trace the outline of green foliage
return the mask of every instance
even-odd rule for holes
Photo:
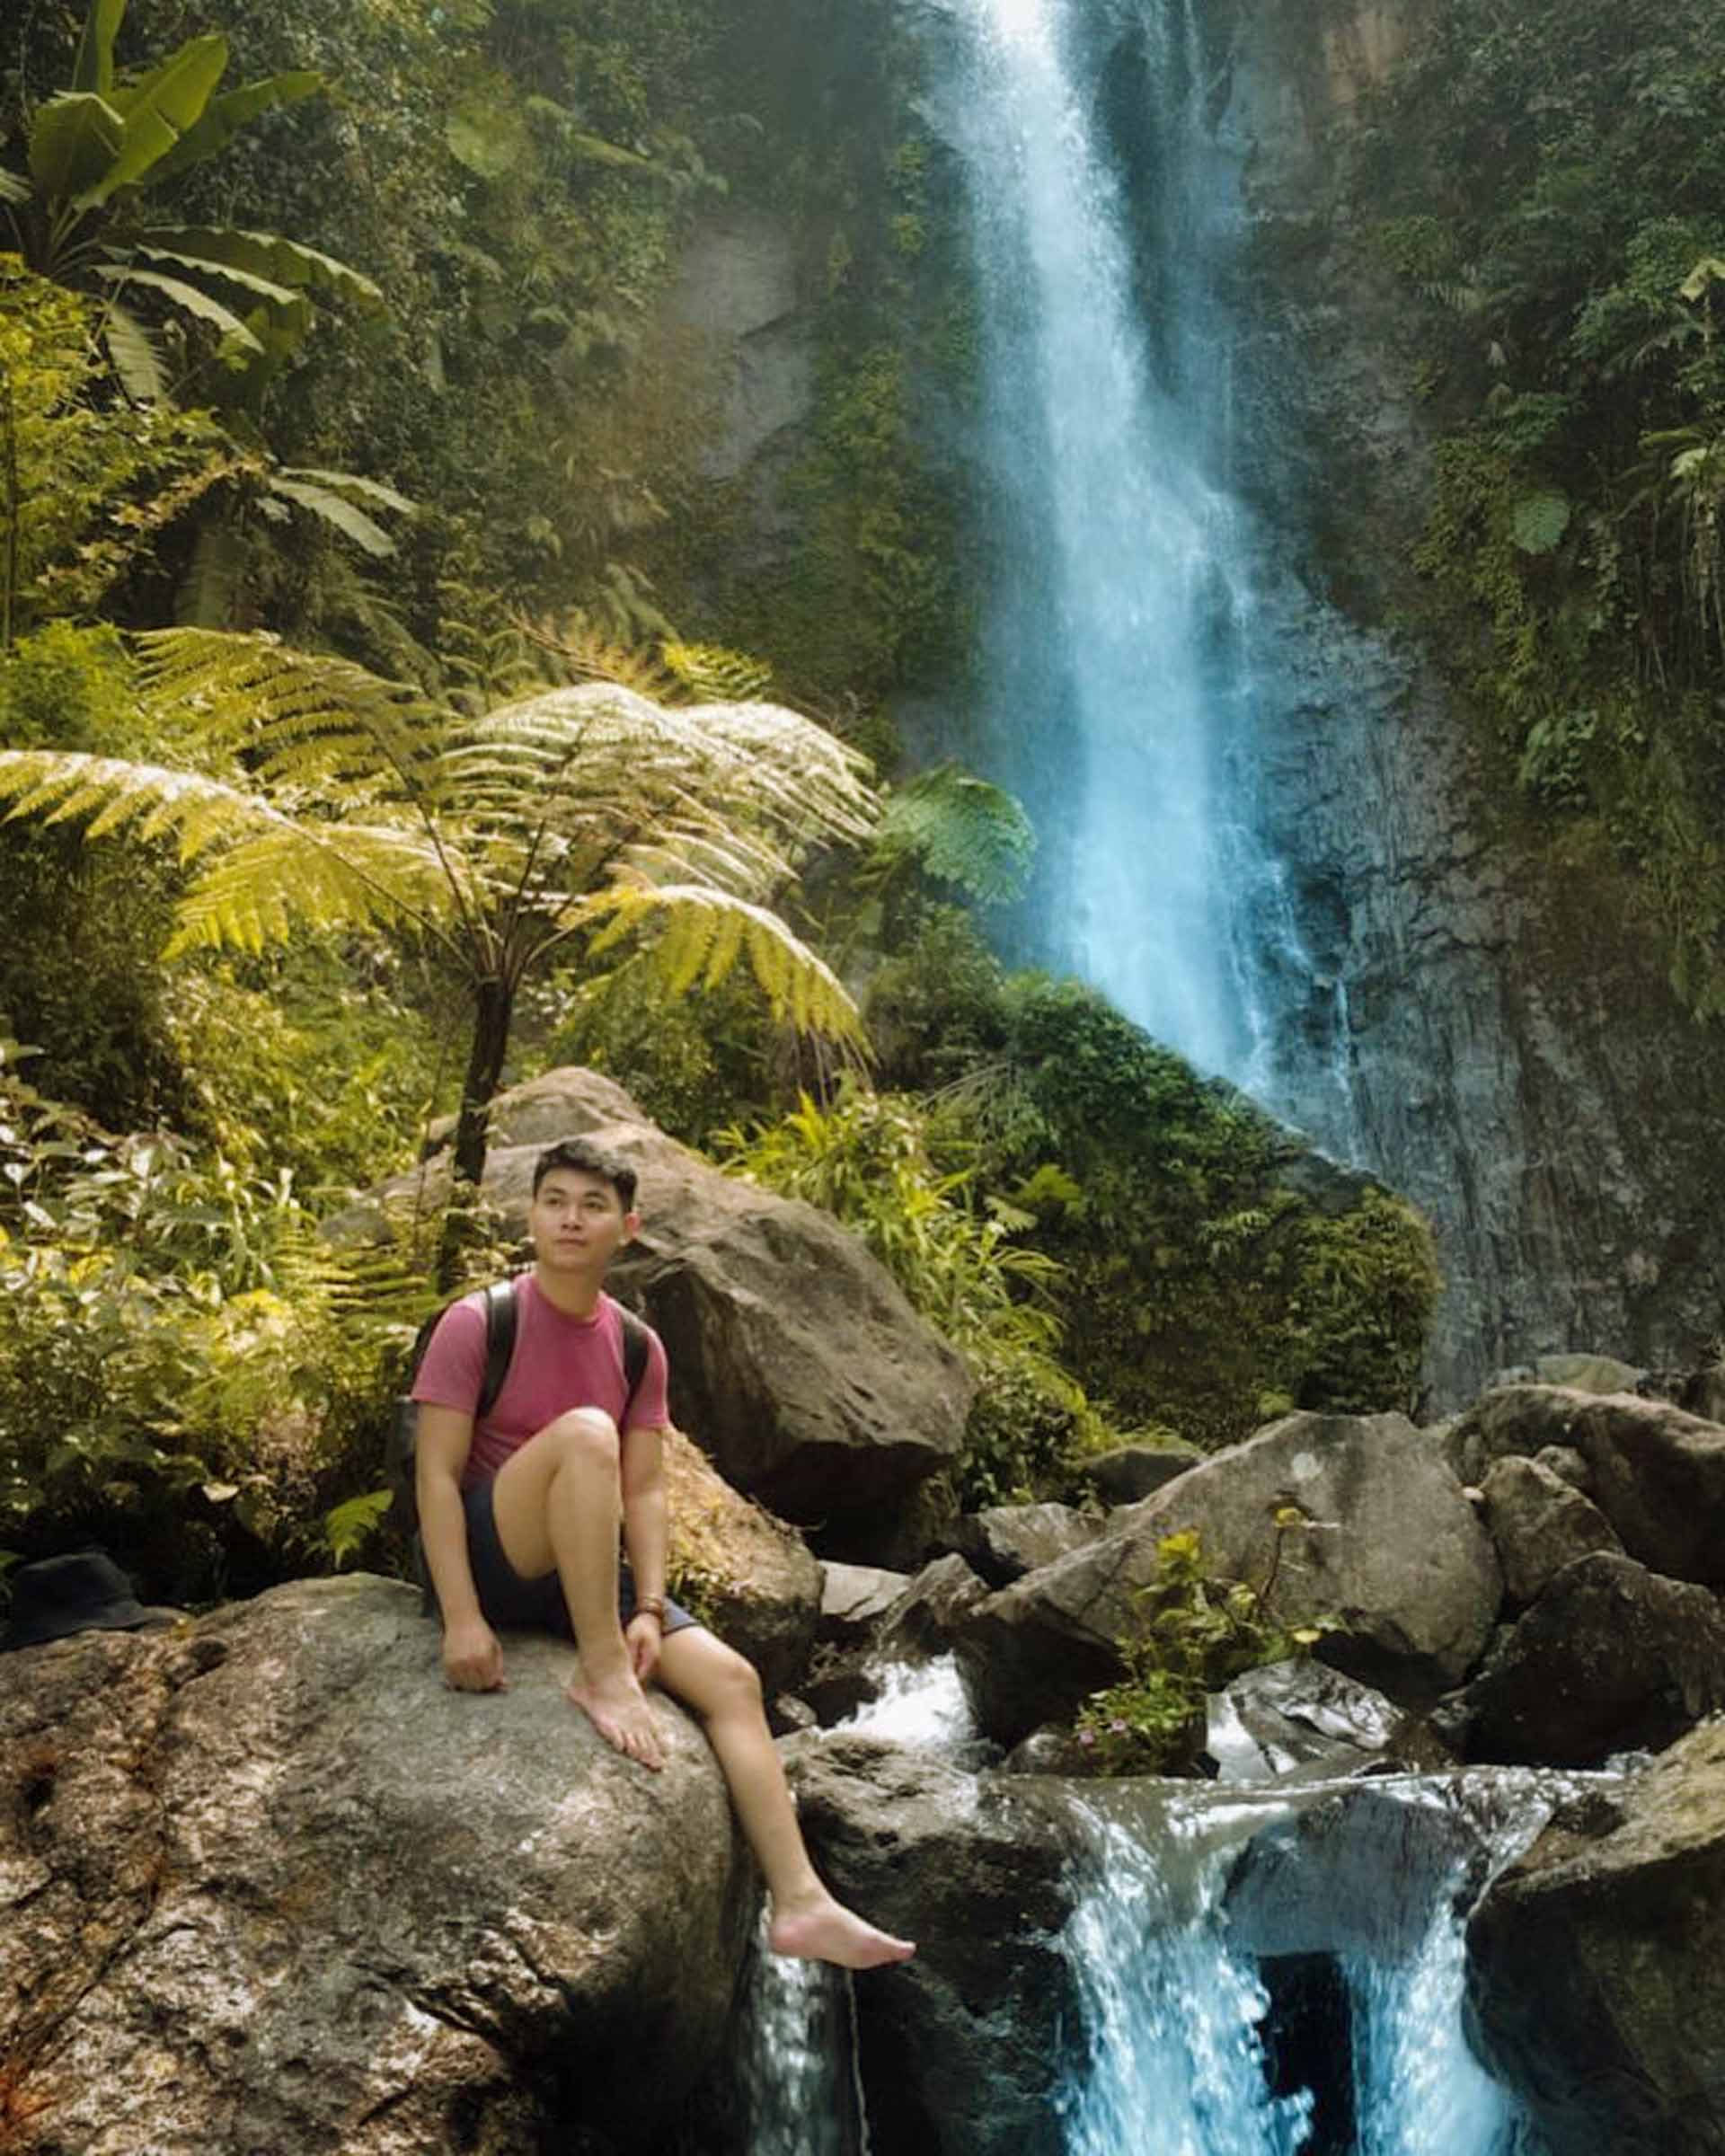
[[[913,863],[927,876],[982,904],[1001,904],[1019,895],[1035,847],[1035,833],[1020,803],[1013,796],[954,764],[945,764],[915,776],[891,791],[862,875],[880,883]]]
[[[1292,1181],[1289,1142],[1250,1101],[1199,1076],[1081,984],[1004,973],[958,915],[934,914],[907,951],[878,970],[866,1000],[884,1082],[939,1093],[933,1144],[966,1162],[979,1190],[1034,1216],[1036,1246],[1058,1261],[1066,1364],[1122,1420],[1164,1423],[1203,1446],[1235,1442],[1267,1418],[1260,1403],[1273,1396],[1309,1407],[1411,1407],[1438,1284],[1429,1232],[1420,1218],[1371,1185],[1343,1186],[1321,1206]]]
[[[0,252],[0,655],[10,649],[16,632],[41,616],[88,609],[212,489],[231,479],[238,467],[234,454],[206,416],[136,407],[96,395],[100,366],[93,339],[98,312],[93,304],[26,271],[17,256]]]
[[[983,1340],[1046,1348],[1057,1335],[1045,1296],[1058,1271],[1047,1258],[1011,1240],[1029,1221],[1004,1207],[973,1209],[965,1200],[972,1178],[962,1171],[940,1172],[930,1159],[924,1116],[912,1101],[871,1092],[847,1077],[826,1108],[804,1094],[793,1113],[748,1135],[736,1128],[719,1135],[724,1166],[780,1193],[819,1206],[858,1232],[922,1314],[960,1346]]]
[[[1119,1682],[1092,1695],[1075,1723],[1075,1735],[1097,1772],[1110,1776],[1190,1771],[1205,1734],[1205,1698],[1254,1666],[1308,1653],[1339,1621],[1325,1614],[1287,1624],[1272,1613],[1271,1596],[1283,1540],[1308,1526],[1297,1507],[1283,1506],[1274,1515],[1275,1551],[1269,1578],[1258,1587],[1207,1575],[1199,1533],[1190,1530],[1165,1536],[1157,1545],[1155,1577],[1135,1595],[1137,1623],[1118,1644],[1127,1674]]]
[[[651,959],[637,953],[607,969],[546,982],[542,999],[547,1013],[536,1056],[548,1066],[578,1063],[602,1071],[620,1083],[655,1123],[685,1143],[703,1149],[715,1132],[741,1115],[763,1116],[768,1111],[778,1047],[760,1004],[735,978],[715,990],[697,985],[674,1003],[665,1000]]]
[[[1725,257],[1725,90],[1715,10],[1704,0],[1542,0],[1508,16],[1491,0],[1459,0],[1426,19],[1367,123],[1355,182],[1356,208],[1376,224],[1382,252],[1429,302],[1444,377],[1434,498],[1419,564],[1431,581],[1430,632],[1478,702],[1502,777],[1528,799],[1527,838],[1572,856],[1585,844],[1663,925],[1675,986],[1700,1015],[1725,1012],[1725,862],[1705,834],[1716,825],[1725,722],[1720,509],[1725,499],[1725,301],[1712,266]]]
[[[968,1354],[979,1386],[957,1484],[958,1500],[970,1506],[1042,1494],[1059,1478],[1073,1435],[1090,1414],[1083,1393],[1054,1359],[1060,1330],[1049,1301],[1061,1270],[1050,1258],[1021,1240],[1031,1218],[998,1200],[978,1199],[969,1171],[938,1169],[931,1156],[926,1113],[908,1099],[874,1094],[847,1077],[825,1108],[803,1094],[797,1109],[776,1124],[718,1133],[715,1142],[723,1165],[774,1190],[820,1206],[861,1235],[922,1315]]]
[[[382,305],[382,296],[369,279],[300,243],[255,232],[177,225],[150,215],[142,197],[226,149],[245,128],[275,109],[296,103],[326,87],[316,72],[293,68],[217,97],[230,56],[222,34],[194,35],[166,59],[129,80],[117,77],[113,48],[126,13],[125,0],[92,0],[70,88],[38,105],[26,121],[24,144],[30,184],[12,188],[10,215],[27,260],[43,277],[108,296],[103,328],[113,368],[132,402],[155,402],[164,397],[168,361],[159,334],[135,310],[138,300],[164,303],[207,327],[211,336],[195,359],[211,366],[210,400],[254,407],[267,383],[292,359],[315,318],[306,295],[314,288],[332,289],[364,309]],[[223,370],[240,379],[226,388],[217,377]]]
[[[128,861],[86,853],[71,830],[13,830],[0,847],[0,909],[9,931],[0,946],[0,1028],[31,1042],[39,1051],[36,1082],[55,1098],[77,1102],[119,1127],[148,1127],[163,1117],[177,1120],[185,1105],[184,1073],[173,1039],[157,954],[168,931],[176,884],[172,862],[159,851]],[[112,755],[136,754],[146,734],[124,652],[113,632],[53,622],[21,641],[0,664],[0,741]]]
[[[473,1018],[455,1152],[456,1180],[476,1187],[484,1163],[486,1109],[500,1082],[521,985],[579,942],[595,958],[643,931],[666,996],[721,985],[742,957],[773,1012],[802,1031],[845,1038],[858,1031],[854,1004],[833,972],[766,905],[815,839],[862,836],[873,808],[856,759],[813,723],[780,707],[756,703],[670,709],[615,684],[551,692],[470,717],[336,658],[288,651],[269,640],[184,631],[146,636],[141,681],[146,708],[169,715],[198,712],[210,760],[202,769],[48,749],[0,749],[0,800],[49,826],[67,819],[146,847],[171,836],[190,876],[168,955],[200,950],[263,953],[302,927],[327,932],[406,932],[466,984]],[[442,1263],[452,1274],[460,1229],[452,1214]]]
[[[261,1583],[315,1556],[323,1494],[357,1436],[367,1450],[380,1427],[382,1351],[410,1335],[430,1299],[427,1286],[387,1254],[341,1255],[320,1244],[286,1177],[262,1179],[165,1136],[111,1140],[84,1117],[42,1098],[18,1077],[15,1047],[0,1054],[0,1544],[31,1556],[88,1537],[124,1549],[150,1594],[197,1601]]]

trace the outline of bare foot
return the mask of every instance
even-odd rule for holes
[[[767,1932],[769,1948],[788,1957],[821,1960],[854,1970],[902,1962],[916,1953],[915,1944],[879,1931],[827,1895],[817,1902],[795,1905],[775,1913]]]
[[[650,1704],[632,1670],[626,1666],[614,1676],[588,1680],[574,1679],[565,1687],[568,1698],[586,1713],[600,1736],[616,1750],[657,1772],[666,1764],[664,1750]]]

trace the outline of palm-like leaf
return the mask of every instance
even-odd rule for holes
[[[0,802],[11,815],[85,821],[88,835],[171,839],[195,872],[179,908],[171,950],[223,944],[259,951],[296,928],[401,927],[439,942],[474,989],[475,1036],[456,1153],[460,1172],[476,1179],[483,1158],[483,1110],[501,1064],[510,1011],[521,981],[577,936],[599,951],[632,932],[649,934],[659,975],[672,994],[722,980],[744,956],[774,1012],[801,1029],[862,1043],[858,1013],[840,981],[768,905],[810,844],[866,835],[876,807],[856,755],[799,714],[759,702],[668,708],[615,683],[553,690],[471,720],[339,658],[287,650],[270,638],[181,628],[140,638],[142,698],[161,720],[192,718],[228,776],[41,750],[0,751]]]
[[[173,835],[186,861],[222,848],[187,896],[177,942],[230,941],[253,948],[300,920],[324,926],[394,918],[476,939],[491,964],[506,946],[521,971],[580,928],[601,923],[664,928],[704,906],[756,907],[762,920],[721,934],[718,977],[745,946],[765,990],[827,1015],[849,1005],[834,978],[812,972],[795,992],[783,956],[804,950],[763,907],[810,843],[865,835],[875,807],[856,754],[799,714],[763,703],[668,708],[616,684],[589,684],[518,700],[471,721],[340,658],[289,650],[270,638],[190,628],[150,632],[139,637],[141,699],[160,724],[194,715],[213,755],[240,760],[252,783],[47,751],[0,754],[0,795],[19,814],[93,818],[93,835],[135,825],[141,835]],[[688,952],[675,946],[667,978],[683,979]],[[710,943],[695,966],[714,964]]]

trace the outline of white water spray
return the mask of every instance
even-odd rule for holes
[[[1069,47],[1083,22],[1071,0],[953,0],[962,47],[936,109],[967,169],[984,323],[986,411],[978,455],[1006,506],[996,555],[982,757],[1030,802],[1042,832],[1045,868],[1034,936],[1043,958],[1100,985],[1128,1015],[1203,1068],[1244,1081],[1253,1074],[1266,1025],[1248,909],[1265,872],[1228,793],[1252,721],[1249,588],[1240,508],[1217,479],[1228,458],[1230,363],[1226,334],[1203,282],[1226,190],[1184,169],[1159,188],[1158,287],[1148,321],[1126,211]],[[1156,147],[1164,163],[1203,161],[1201,46],[1190,0],[1146,0],[1144,74],[1157,96]]]

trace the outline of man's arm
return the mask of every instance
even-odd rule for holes
[[[651,1674],[662,1639],[662,1622],[646,1605],[664,1599],[666,1581],[668,1513],[663,1462],[663,1429],[634,1424],[623,1434],[621,1451],[621,1498],[624,1541],[640,1608],[628,1627],[627,1636],[637,1676],[643,1682]]]
[[[415,1446],[417,1499],[421,1542],[442,1614],[444,1670],[448,1682],[457,1689],[487,1691],[505,1688],[500,1645],[482,1614],[472,1576],[460,1481],[473,1439],[473,1417],[456,1409],[422,1401],[418,1405]]]

